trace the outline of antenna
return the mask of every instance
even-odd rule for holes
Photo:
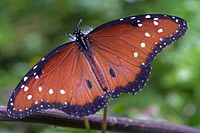
[[[77,27],[78,29],[80,25],[83,21],[83,19],[80,19],[78,25],[77,23]]]
[[[76,40],[76,36],[74,34],[76,30],[80,30],[79,29],[80,24],[83,22],[83,19],[80,19],[76,27],[76,29],[75,29],[73,34],[69,34],[65,32],[64,34],[65,36],[69,36],[69,40],[74,41]]]

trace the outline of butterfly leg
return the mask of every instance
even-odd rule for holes
[[[85,117],[83,118],[85,127],[88,132],[89,133],[91,133],[90,126],[89,122],[87,117]]]
[[[107,127],[107,110],[108,106],[107,108],[108,105],[107,105],[104,107],[103,114],[102,127],[102,133],[106,133]]]

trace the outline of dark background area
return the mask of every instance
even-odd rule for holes
[[[80,24],[81,29],[86,30],[91,27],[94,28],[106,22],[116,19],[132,15],[158,13],[175,15],[183,18],[189,22],[189,29],[185,36],[164,50],[153,62],[153,68],[149,81],[144,89],[136,95],[124,94],[116,100],[110,100],[109,105],[108,112],[110,116],[121,116],[136,119],[144,119],[160,121],[164,121],[176,124],[185,125],[200,128],[200,40],[200,2],[197,0],[122,0],[75,0],[68,1],[62,0],[43,0],[39,1],[27,0],[1,0],[0,3],[0,95],[0,104],[6,105],[9,97],[16,86],[21,79],[32,66],[51,50],[61,44],[69,41],[69,37],[65,37],[64,33],[72,33],[81,18],[84,22]],[[27,123],[22,123],[0,122],[0,133],[9,133],[13,132],[18,133],[31,133],[35,132],[40,133],[50,133],[85,132],[85,130],[58,127],[39,124]],[[102,114],[101,110],[98,114]]]

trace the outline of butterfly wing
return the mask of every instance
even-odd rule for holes
[[[104,72],[106,79],[108,83],[108,93],[112,98],[116,98],[123,92],[130,93],[134,94],[143,88],[149,76],[151,67],[151,63],[154,58],[167,46],[179,38],[184,35],[184,34],[187,29],[187,25],[186,21],[180,18],[174,16],[164,15],[153,15],[142,15],[129,17],[113,21],[105,24],[93,30],[89,35],[89,41],[93,44],[92,46],[96,60],[101,66]]]
[[[75,42],[70,42],[59,47],[51,52],[37,63],[25,76],[18,85],[11,96],[8,104],[7,109],[8,115],[14,118],[21,118],[29,115],[35,112],[45,109],[51,109],[53,108],[62,110],[68,114],[72,116],[82,117],[88,115],[93,114],[102,108],[107,103],[108,97],[103,95],[105,94],[99,85],[87,61],[82,52],[78,51],[78,45],[75,44]],[[92,84],[92,90],[87,80],[88,78]]]

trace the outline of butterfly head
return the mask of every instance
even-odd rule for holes
[[[88,40],[88,35],[84,32],[78,28],[76,28],[73,33],[73,34],[75,37],[76,38],[75,41],[79,47],[79,50],[83,52],[88,51],[90,51],[91,47],[90,49],[90,44]]]

